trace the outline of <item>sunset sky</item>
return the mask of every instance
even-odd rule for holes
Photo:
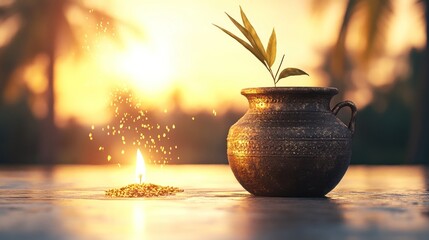
[[[126,83],[137,92],[148,106],[166,110],[171,107],[171,94],[178,91],[182,95],[182,107],[191,113],[200,110],[212,111],[214,109],[220,114],[229,108],[243,109],[247,108],[246,99],[240,95],[240,89],[248,87],[273,86],[269,74],[259,61],[231,38],[212,25],[217,24],[239,34],[224,12],[240,20],[239,5],[241,5],[260,36],[265,46],[273,27],[276,29],[278,45],[278,58],[274,65],[276,69],[282,53],[286,54],[283,67],[298,67],[309,73],[311,77],[301,76],[280,81],[280,86],[327,86],[325,74],[318,69],[323,60],[323,53],[336,39],[346,1],[332,1],[324,12],[317,16],[312,12],[311,1],[274,0],[244,1],[220,0],[215,1],[199,0],[100,0],[87,2],[95,8],[104,10],[125,22],[129,22],[140,29],[142,34],[137,34],[120,25],[116,29],[120,36],[113,36],[121,41],[112,41],[113,30],[104,22],[106,32],[99,26],[88,25],[86,29],[79,31],[84,54],[76,57],[75,53],[62,55],[57,66],[57,120],[60,125],[72,117],[84,124],[102,124],[110,118],[107,108],[111,90]],[[376,63],[377,67],[370,71],[369,81],[374,85],[382,85],[391,81],[400,61],[411,47],[423,48],[425,41],[422,13],[415,1],[397,0],[394,7],[395,16],[389,23],[389,34],[386,42],[388,53]],[[27,70],[28,83],[34,91],[44,92],[43,75],[37,71],[43,64],[42,58]],[[350,97],[360,105],[366,104],[369,98],[363,93],[358,92]],[[85,22],[85,17],[71,10],[68,18],[73,22]],[[359,44],[351,39],[348,44],[352,48]],[[43,115],[43,107],[34,107]]]

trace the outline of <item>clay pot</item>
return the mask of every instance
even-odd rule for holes
[[[339,92],[336,88],[295,87],[277,87],[275,88],[252,88],[244,89],[240,92],[249,100],[249,108],[245,115],[230,128],[227,140],[227,151],[229,164],[235,176],[241,185],[252,194],[259,196],[318,197],[324,196],[336,186],[344,175],[350,163],[352,139],[355,124],[356,106],[350,101],[341,102],[331,109],[330,104],[331,98]],[[351,119],[347,127],[336,115],[344,107],[349,107],[351,111]]]

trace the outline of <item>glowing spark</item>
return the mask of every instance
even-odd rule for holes
[[[164,124],[153,122],[148,111],[144,109],[138,98],[134,97],[131,91],[127,88],[118,88],[111,93],[112,99],[110,105],[114,117],[111,123],[100,128],[107,140],[113,140],[116,144],[120,144],[124,147],[118,151],[124,156],[128,145],[144,147],[147,154],[146,161],[164,164],[176,157],[172,157],[171,151],[174,146],[165,146],[166,142],[170,139],[170,133],[176,128],[175,124]],[[100,142],[98,146],[99,151],[103,151],[114,155],[106,150],[104,146],[105,142]],[[168,108],[162,108],[160,112],[168,113]],[[95,133],[90,133],[89,137],[92,141]],[[95,126],[93,124],[90,129],[95,130]],[[109,154],[108,160],[109,162],[112,158]],[[97,136],[97,140],[101,139]],[[177,149],[176,145],[173,149]]]

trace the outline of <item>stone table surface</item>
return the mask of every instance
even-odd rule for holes
[[[0,167],[0,239],[390,239],[429,239],[429,169],[417,166],[352,166],[338,186],[324,198],[275,198],[255,197],[249,194],[238,184],[227,165],[198,165],[148,166],[147,182],[180,187],[186,191],[175,196],[152,198],[117,199],[105,197],[104,192],[108,188],[124,186],[135,181],[133,166],[121,167],[112,165],[98,166],[77,166],[56,166],[48,168],[30,166],[22,167]]]

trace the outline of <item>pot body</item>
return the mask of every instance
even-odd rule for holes
[[[260,196],[320,197],[325,195],[335,187],[344,175],[350,163],[352,138],[356,109],[353,103],[349,101],[341,102],[331,110],[330,105],[331,98],[339,92],[336,88],[278,88],[255,88],[243,89],[241,93],[249,100],[249,108],[245,115],[230,128],[227,139],[227,152],[229,164],[235,176],[239,182],[246,190],[255,195]],[[344,105],[352,109],[352,117],[348,127],[335,116]]]

